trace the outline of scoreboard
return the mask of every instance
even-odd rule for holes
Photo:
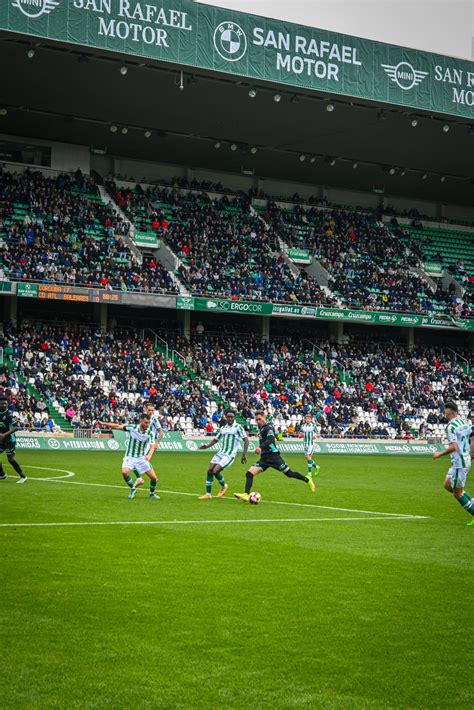
[[[35,298],[45,300],[64,301],[90,303],[122,303],[122,296],[121,292],[104,290],[95,288],[84,288],[60,284],[34,284],[30,283],[26,284],[20,283],[19,282],[17,292],[18,297],[24,297]]]

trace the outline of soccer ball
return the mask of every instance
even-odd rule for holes
[[[251,492],[249,496],[249,503],[255,505],[259,504],[261,501],[261,494],[257,492]]]

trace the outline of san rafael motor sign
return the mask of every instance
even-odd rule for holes
[[[404,48],[253,15],[231,11],[186,0],[164,0],[151,3],[144,0],[0,0],[0,29],[26,35],[154,59],[167,62],[292,86],[472,118],[474,106],[474,66],[471,62]]]

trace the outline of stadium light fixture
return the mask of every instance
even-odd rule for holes
[[[214,145],[215,149],[219,149],[221,148],[221,144],[218,140]]]
[[[358,163],[356,162],[355,162],[352,164],[352,168],[355,169],[359,168],[358,167]]]
[[[149,139],[151,137],[152,133],[150,130],[146,130],[144,133],[145,138]]]
[[[448,133],[450,131],[450,127],[449,124],[444,124],[442,128],[442,129],[444,133]]]
[[[441,176],[440,181],[442,183],[444,183],[446,181],[446,177],[445,176]]]
[[[295,94],[291,97],[290,102],[290,103],[294,104],[299,103],[299,97]]]
[[[35,50],[32,48],[30,48],[27,52],[27,56],[29,59],[33,59],[35,55]]]
[[[305,154],[301,154],[299,157],[300,162],[304,162],[306,160],[306,156]]]
[[[426,180],[428,178],[428,174],[426,173],[425,172],[422,176],[422,180]]]
[[[328,158],[327,156],[326,161],[330,166],[333,166],[337,163],[336,162],[335,158],[329,157]]]
[[[233,143],[230,146],[230,150],[233,152],[237,151],[237,144]]]
[[[313,165],[315,163],[317,159],[316,156],[312,156],[310,160],[310,161]]]
[[[257,90],[253,87],[251,87],[248,92],[248,96],[252,99],[254,99],[257,95]]]
[[[403,169],[400,174],[403,178],[406,174],[406,171]]]
[[[273,96],[274,102],[278,103],[280,102],[282,98],[281,94],[277,93]]]
[[[413,118],[411,121],[411,126],[414,128],[418,126],[418,122],[419,123],[417,118]]]
[[[129,131],[128,127],[124,126],[121,130],[121,133],[124,135],[128,134],[128,129]]]
[[[395,175],[396,171],[394,167],[392,167],[389,169],[389,173],[391,176]]]
[[[109,130],[111,131],[109,132],[116,133],[118,131],[118,127],[115,125],[111,125]]]
[[[329,112],[333,112],[335,108],[334,104],[332,103],[328,103],[326,106],[326,110]]]
[[[124,76],[128,73],[128,68],[126,66],[122,65],[120,68],[120,73],[123,77]]]
[[[258,147],[252,146],[250,150],[250,152],[253,156],[254,155],[256,154],[258,149],[256,148]]]
[[[0,109],[0,116],[6,116],[8,112],[7,108],[3,108],[5,107],[1,108]]]

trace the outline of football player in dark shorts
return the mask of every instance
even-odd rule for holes
[[[289,478],[293,478],[307,483],[311,491],[315,492],[315,485],[311,476],[305,476],[297,472],[291,470],[290,466],[284,461],[276,445],[276,434],[273,425],[267,421],[264,411],[257,411],[255,417],[259,430],[259,446],[255,452],[261,457],[254,465],[250,467],[246,474],[246,478],[245,493],[235,493],[234,496],[240,500],[248,502],[254,479],[254,476],[270,468],[279,471]]]
[[[8,409],[8,399],[4,396],[0,396],[0,454],[5,452],[7,456],[8,461],[20,477],[17,483],[22,483],[26,482],[27,478],[20,466],[15,459],[16,441],[15,432],[19,429],[14,425],[11,413]],[[3,465],[0,462],[0,480],[5,480],[7,476],[3,469]]]

